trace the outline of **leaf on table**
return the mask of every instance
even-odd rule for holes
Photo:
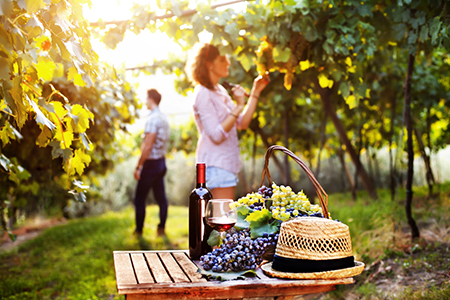
[[[237,272],[219,272],[205,271],[204,269],[200,268],[198,270],[199,273],[208,278],[211,278],[223,281],[236,280],[241,279],[245,279],[248,277],[254,277],[257,275],[256,274],[255,270],[248,270]]]

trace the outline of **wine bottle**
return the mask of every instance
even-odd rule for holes
[[[205,163],[198,163],[196,167],[197,177],[196,182],[196,186],[190,194],[189,199],[189,254],[192,260],[198,260],[203,255],[211,251],[211,246],[207,245],[207,240],[212,230],[212,228],[206,223],[204,219],[206,204],[212,197],[211,192],[207,189],[205,181]]]
[[[229,83],[228,81],[224,81],[223,80],[222,85],[229,93],[232,93],[233,88],[237,86],[236,84]],[[246,92],[243,94],[247,97],[249,97],[249,94]]]

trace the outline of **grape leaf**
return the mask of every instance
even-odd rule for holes
[[[33,108],[36,114],[36,122],[41,125],[46,126],[51,130],[57,129],[56,128],[56,127],[42,112],[36,103],[31,99],[30,99],[27,94],[27,98],[30,104]]]
[[[279,231],[279,223],[276,219],[271,222],[272,218],[272,215],[270,211],[266,209],[262,209],[261,211],[257,211],[252,212],[248,217],[247,215],[246,221],[250,223],[249,228],[250,226],[251,237],[252,239],[263,236],[264,232],[270,234],[275,233]]]
[[[53,72],[56,67],[56,65],[54,61],[47,57],[39,57],[38,60],[38,64],[36,65],[36,69],[39,77],[43,80],[48,82],[52,80],[53,78]]]
[[[237,208],[237,214],[238,218],[236,223],[234,227],[239,231],[249,227],[249,223],[245,220],[248,215],[252,212],[254,211],[246,206],[242,206]]]
[[[0,57],[0,79],[9,79],[10,76],[9,73],[10,72],[8,60],[4,58]]]
[[[218,231],[214,230],[210,233],[210,235],[207,241],[207,244],[212,247],[215,246],[219,246],[220,244],[220,233]]]
[[[74,157],[70,160],[71,170],[72,168],[81,176],[83,172],[85,167],[88,166],[91,161],[91,157],[84,152],[84,150],[80,149],[76,149],[74,153]],[[72,171],[72,169],[70,173],[74,172]]]
[[[198,272],[204,276],[209,277],[207,278],[212,278],[223,281],[242,279],[246,279],[246,277],[256,277],[256,272],[253,270],[246,270],[238,272],[217,272],[207,271],[199,267]]]
[[[8,172],[10,171],[9,166],[11,162],[10,161],[5,155],[1,154],[0,155],[0,165]]]

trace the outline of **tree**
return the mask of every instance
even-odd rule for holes
[[[78,200],[84,201],[87,187],[80,179],[92,162],[97,170],[104,170],[106,166],[99,167],[108,160],[104,156],[114,140],[114,131],[118,129],[119,124],[113,124],[120,121],[122,129],[126,123],[133,123],[135,111],[129,111],[130,107],[140,107],[134,97],[134,92],[126,82],[121,81],[117,72],[106,66],[101,66],[98,62],[98,57],[91,47],[89,25],[82,15],[82,6],[89,1],[56,0],[54,1],[0,1],[0,136],[2,143],[0,150],[0,162],[3,172],[0,177],[2,183],[1,202],[2,227],[6,230],[5,212],[9,206],[9,216],[13,217],[16,204],[27,202],[32,204],[33,200],[46,198],[42,193],[44,189],[39,189],[39,185],[49,184],[50,190],[55,187],[50,184],[55,181],[60,184]],[[56,159],[56,165],[65,173],[55,170],[55,164],[46,158]],[[41,178],[37,175],[45,171],[47,175]]]

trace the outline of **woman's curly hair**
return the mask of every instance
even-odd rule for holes
[[[220,53],[217,47],[207,43],[197,43],[193,48],[189,56],[185,67],[185,71],[190,81],[196,84],[200,84],[211,90],[215,89],[215,85],[211,82],[206,62],[213,62],[220,54]]]

